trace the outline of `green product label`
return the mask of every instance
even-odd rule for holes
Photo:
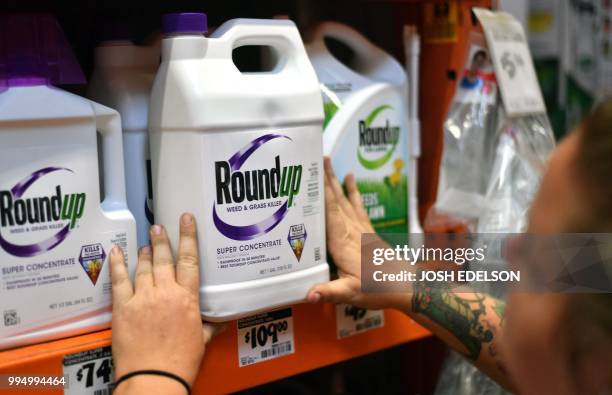
[[[392,110],[392,107],[388,105],[383,105],[376,108],[366,119],[359,122],[359,137],[360,143],[357,152],[358,161],[365,169],[374,170],[380,168],[386,164],[393,156],[399,140],[400,130],[399,126],[390,126],[387,118],[385,126],[379,127],[372,127],[371,125],[380,113],[386,110]],[[375,159],[367,159],[363,156],[362,149],[376,149],[383,146],[388,147],[383,151],[382,156]]]
[[[363,119],[358,121],[359,143],[357,149],[357,160],[363,170],[359,171],[357,175],[358,188],[362,194],[364,205],[375,229],[381,234],[398,233],[408,233],[408,226],[408,179],[405,170],[407,154],[397,151],[401,135],[401,129],[396,119],[397,115],[391,105],[383,104],[375,108]]]
[[[407,127],[402,118],[401,109],[404,103],[396,93],[389,93],[376,98],[372,98],[371,102],[357,111],[345,127],[351,129],[339,134],[339,141],[335,141],[332,160],[336,174],[342,182],[349,172],[355,175],[364,205],[376,231],[386,239],[392,234],[408,234],[408,181],[407,168],[408,158],[407,145]],[[328,128],[332,120],[342,108],[342,92],[346,91],[344,83],[339,88],[335,85],[322,89],[325,116],[324,129]]]
[[[362,200],[374,227],[378,233],[384,234],[389,233],[408,233],[407,213],[408,201],[408,179],[405,174],[401,174],[398,169],[397,174],[392,174],[384,178],[382,182],[361,179],[357,181],[358,187],[362,195]]]

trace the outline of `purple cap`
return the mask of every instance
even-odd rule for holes
[[[79,65],[57,21],[53,16],[40,14],[2,14],[0,18],[0,91],[12,86],[22,86],[76,84],[85,84],[85,78]]]
[[[198,33],[203,34],[208,31],[207,16],[205,13],[172,13],[162,15],[162,33],[165,35],[171,34],[192,33]]]

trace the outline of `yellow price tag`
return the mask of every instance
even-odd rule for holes
[[[429,43],[453,43],[457,41],[458,29],[458,1],[446,1],[444,2],[428,3],[424,5],[424,40]]]

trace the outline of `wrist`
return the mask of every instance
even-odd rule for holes
[[[114,395],[138,395],[142,394],[161,395],[183,395],[187,394],[185,387],[178,381],[168,377],[156,375],[146,375],[144,374],[131,377],[118,385],[113,392]],[[123,376],[118,376],[115,378],[120,378]]]
[[[412,297],[412,293],[404,292],[400,293],[396,293],[388,294],[388,300],[387,304],[392,308],[401,311],[408,314],[411,310]]]

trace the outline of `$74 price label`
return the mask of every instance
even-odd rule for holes
[[[110,390],[113,380],[113,362],[111,352],[111,347],[107,346],[68,355],[64,359],[64,374],[69,379],[64,391],[64,395],[103,394],[110,394]]]
[[[77,372],[76,377],[78,382],[83,382],[86,388],[92,387],[95,381],[101,380],[105,384],[110,383],[112,378],[112,360],[110,357],[101,360],[89,362],[82,365]]]
[[[238,320],[238,354],[239,366],[241,367],[290,354],[294,353],[293,325],[292,310],[290,308],[261,314]]]

